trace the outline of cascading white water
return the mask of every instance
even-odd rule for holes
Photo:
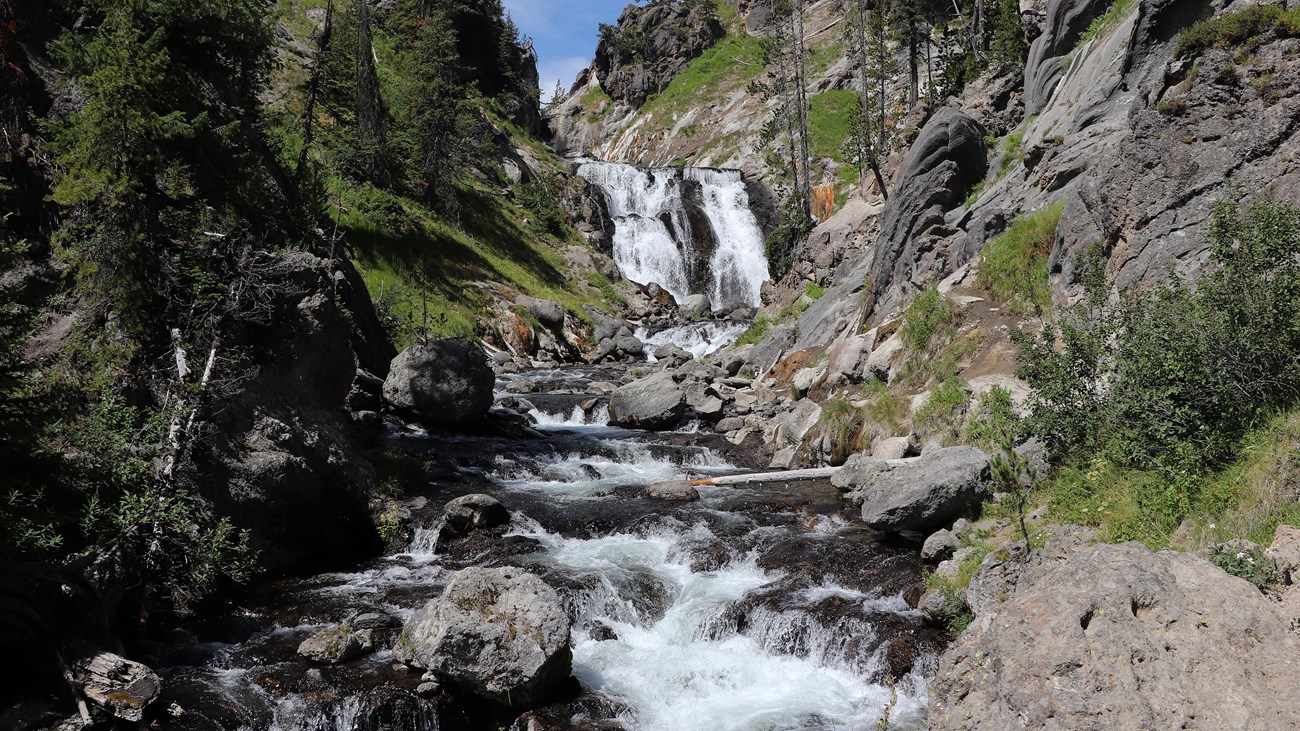
[[[565,539],[527,520],[517,521],[515,534],[535,538],[546,548],[542,558],[569,572],[586,572],[600,578],[593,588],[567,598],[574,621],[574,674],[584,686],[626,703],[629,709],[620,720],[641,731],[797,729],[847,729],[875,727],[892,693],[887,687],[863,681],[876,658],[848,659],[842,649],[851,639],[872,632],[865,622],[828,628],[797,613],[760,611],[751,613],[748,630],[741,632],[721,621],[727,607],[751,592],[778,580],[781,575],[759,569],[752,556],[740,558],[713,572],[692,571],[684,543],[697,533],[710,534],[703,524],[641,535],[615,534],[593,539]],[[903,678],[892,710],[894,723],[910,725],[921,719],[925,701],[924,682],[918,677]],[[638,608],[634,597],[648,586],[664,596],[666,607],[650,612]]]
[[[647,361],[652,363],[657,361],[653,354],[660,345],[673,344],[683,349],[697,359],[717,351],[733,343],[749,326],[748,322],[704,321],[673,327],[651,334],[647,328],[638,328],[633,334],[646,345]]]
[[[580,164],[578,174],[603,190],[615,228],[613,247],[614,258],[625,278],[642,284],[657,283],[681,302],[689,294],[707,294],[715,310],[739,304],[758,307],[760,287],[769,275],[764,252],[762,231],[751,209],[741,174],[737,171],[694,168],[665,168],[643,169],[623,164],[591,161]],[[716,245],[706,263],[697,250],[707,242],[696,241],[686,198],[686,180],[699,185],[699,201],[692,204],[706,217]],[[692,281],[707,281],[705,292],[692,292]],[[707,266],[706,277],[695,276],[700,265]]]

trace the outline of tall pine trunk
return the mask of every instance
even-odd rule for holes
[[[358,0],[359,12],[359,32],[357,54],[357,82],[356,86],[357,134],[366,161],[367,173],[374,182],[382,184],[387,182],[386,166],[384,159],[385,135],[382,104],[377,75],[374,65],[373,43],[368,6],[368,0]]]
[[[308,91],[303,121],[303,142],[295,168],[295,182],[300,186],[314,136],[314,126],[315,108],[319,91],[320,79],[332,31],[332,23],[334,4],[333,0],[328,1],[322,30],[317,40],[312,70],[308,85]]]

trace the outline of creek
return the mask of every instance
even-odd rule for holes
[[[933,676],[941,639],[902,598],[922,577],[914,548],[889,546],[850,517],[835,489],[825,482],[795,482],[751,487],[703,487],[697,503],[663,503],[644,496],[643,487],[657,481],[736,472],[755,457],[698,428],[655,434],[610,428],[603,403],[591,404],[586,384],[622,375],[607,368],[575,366],[499,378],[498,397],[531,412],[541,436],[520,439],[431,435],[414,428],[394,426],[385,446],[427,462],[427,487],[404,498],[415,531],[408,543],[386,555],[343,570],[266,582],[232,602],[225,612],[179,629],[158,651],[165,699],[185,709],[174,728],[318,731],[421,731],[510,727],[510,719],[456,695],[453,688],[425,700],[415,693],[421,674],[395,666],[388,648],[338,666],[316,667],[295,653],[298,643],[319,629],[365,611],[403,619],[439,593],[456,570],[471,565],[518,565],[538,574],[559,591],[571,618],[575,686],[568,697],[517,722],[514,728],[759,731],[874,728],[889,706],[890,728],[910,728],[924,717],[925,679]],[[513,511],[507,532],[439,545],[441,505],[462,494],[492,494]],[[524,378],[538,386],[534,393],[511,394],[511,384]]]

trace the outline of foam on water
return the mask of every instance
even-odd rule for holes
[[[673,344],[688,352],[697,359],[726,347],[734,342],[748,327],[748,322],[707,321],[673,327],[651,334],[645,327],[635,330],[635,336],[647,345],[646,350],[648,362],[657,362],[653,354],[660,345]]]
[[[603,495],[616,488],[633,486],[642,487],[658,482],[703,475],[720,474],[730,471],[731,466],[709,450],[697,450],[680,461],[657,455],[647,445],[623,441],[602,441],[603,450],[595,454],[567,454],[535,458],[520,462],[504,456],[497,456],[492,478],[506,488],[543,491],[550,495],[565,497],[587,497]]]
[[[751,592],[782,578],[779,573],[760,570],[753,556],[739,557],[718,571],[692,572],[682,540],[708,528],[698,525],[675,532],[667,529],[647,535],[617,534],[594,539],[568,539],[545,531],[538,525],[517,524],[518,534],[535,538],[545,546],[544,559],[568,570],[600,577],[595,587],[568,598],[577,621],[574,633],[574,674],[586,689],[609,695],[630,707],[623,721],[639,731],[717,730],[722,731],[872,728],[892,695],[890,689],[863,680],[880,661],[874,657],[846,659],[850,639],[874,632],[868,623],[855,620],[851,626],[824,627],[802,611],[754,610],[742,633],[725,621],[727,608]],[[908,683],[891,713],[895,722],[919,719],[925,698],[922,684]],[[648,583],[657,585],[667,606],[661,613],[640,611],[634,594]],[[614,631],[616,639],[595,639],[587,630],[595,621]]]
[[[583,410],[581,406],[577,405],[567,414],[556,414],[533,409],[528,412],[536,427],[540,429],[557,428],[569,429],[577,427],[603,427],[609,425],[609,413],[607,404],[601,404],[589,413]]]
[[[708,281],[705,293],[716,310],[736,304],[759,306],[761,284],[769,278],[762,231],[749,205],[748,194],[740,171],[687,168],[665,168],[643,169],[617,163],[590,161],[581,163],[577,173],[601,189],[614,222],[613,256],[625,278],[643,284],[658,283],[679,302],[692,293],[692,281]],[[707,262],[702,260],[701,250],[707,250],[706,242],[695,240],[698,219],[693,222],[691,212],[702,213],[715,244]]]

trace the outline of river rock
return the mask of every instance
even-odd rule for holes
[[[521,295],[515,298],[515,303],[538,320],[542,325],[553,330],[560,330],[564,324],[564,309],[557,303],[550,300],[535,298]]]
[[[957,538],[949,529],[940,529],[928,537],[923,544],[920,555],[923,561],[934,562],[941,561],[951,556],[959,544]]]
[[[509,524],[511,520],[510,512],[502,503],[495,498],[485,494],[471,494],[456,498],[448,502],[444,508],[444,523],[442,535],[454,538],[465,537],[477,530],[486,529]]]
[[[623,427],[653,430],[664,430],[672,428],[681,420],[686,410],[686,393],[674,380],[670,372],[660,372],[621,387],[611,394],[609,406],[610,424]]]
[[[462,339],[441,339],[410,346],[393,360],[383,388],[384,398],[395,412],[436,428],[456,428],[481,420],[486,416],[492,404],[495,376],[482,350],[471,341]]]
[[[838,488],[862,492],[862,519],[874,529],[887,532],[912,532],[927,533],[948,525],[978,504],[986,495],[986,481],[989,469],[989,457],[978,449],[963,446],[937,449],[915,458],[882,461],[854,454],[832,481]]]
[[[693,360],[693,355],[674,343],[667,343],[657,347],[654,352],[656,360],[664,362],[671,368],[676,368],[689,361]]]
[[[1197,556],[1165,550],[1156,554],[1138,543],[1092,546],[1071,555],[1033,584],[1022,582],[997,611],[980,615],[943,656],[931,690],[929,724],[936,731],[1027,729],[1280,729],[1300,727],[1300,639],[1290,633],[1267,599],[1249,583],[1230,576]]]
[[[372,651],[374,647],[372,632],[368,629],[355,629],[347,625],[341,625],[323,629],[302,642],[298,648],[298,653],[319,664],[336,664],[355,659]]]
[[[729,417],[719,420],[715,426],[715,430],[719,433],[726,433],[735,431],[740,429],[745,425],[744,420],[738,417]]]
[[[867,374],[887,383],[895,374],[905,348],[901,336],[895,335],[887,339],[876,347],[868,356],[865,365]]]
[[[707,296],[702,294],[692,294],[683,299],[680,306],[680,311],[683,316],[692,319],[707,315],[711,312],[711,304]]]
[[[571,623],[557,592],[537,576],[515,567],[480,568],[474,567],[461,570],[451,581],[440,598],[431,601],[409,618],[392,652],[398,661],[435,672],[477,695],[514,708],[530,708],[545,702],[570,679],[572,664],[570,641]]]
[[[148,706],[157,699],[161,691],[161,681],[149,667],[109,652],[90,652],[68,663],[68,670],[71,681],[85,698],[114,717],[129,721],[141,721]]]
[[[647,496],[664,501],[685,502],[696,501],[700,499],[699,491],[687,481],[669,481],[652,484],[646,490]]]

